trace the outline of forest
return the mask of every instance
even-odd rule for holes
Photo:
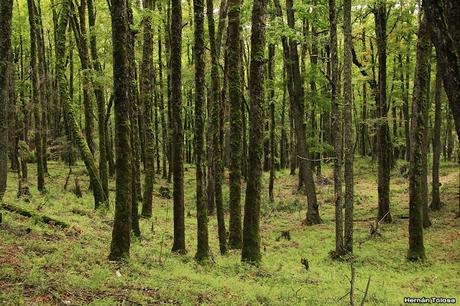
[[[454,0],[0,0],[0,305],[404,305],[409,303],[456,304],[460,297],[460,8]]]

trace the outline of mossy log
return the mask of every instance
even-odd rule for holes
[[[54,218],[44,215],[40,215],[32,211],[13,205],[5,203],[2,203],[0,207],[4,209],[5,210],[19,214],[26,217],[34,218],[34,219],[47,224],[54,225],[58,226],[62,228],[68,228],[71,226],[70,225],[63,221],[58,220]]]

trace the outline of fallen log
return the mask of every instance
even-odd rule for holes
[[[71,226],[70,225],[63,221],[44,215],[40,215],[34,212],[14,205],[5,203],[2,203],[0,207],[7,211],[13,212],[26,217],[33,218],[39,221],[50,225],[54,225],[58,226],[62,228],[68,228]]]

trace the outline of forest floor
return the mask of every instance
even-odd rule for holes
[[[157,182],[155,186],[154,216],[151,220],[141,219],[142,239],[132,240],[131,259],[123,265],[107,261],[111,236],[114,196],[112,191],[111,208],[107,211],[94,211],[92,194],[87,190],[87,181],[82,181],[84,196],[78,199],[71,191],[74,180],[72,175],[67,192],[63,190],[68,171],[62,163],[49,162],[48,193],[43,196],[36,191],[34,179],[30,179],[31,198],[27,201],[16,199],[17,183],[15,174],[10,172],[7,192],[3,201],[67,222],[72,228],[63,230],[58,227],[3,210],[3,221],[0,227],[0,305],[73,305],[78,304],[107,305],[119,304],[212,305],[346,305],[348,301],[347,293],[350,289],[350,262],[332,260],[329,255],[335,244],[332,172],[329,166],[323,166],[323,179],[317,181],[317,189],[323,225],[307,226],[302,224],[306,211],[306,197],[296,191],[297,176],[289,176],[289,171],[278,172],[275,184],[275,203],[268,203],[268,191],[264,187],[261,214],[261,229],[263,262],[259,269],[240,263],[240,251],[232,251],[224,257],[218,253],[217,227],[215,215],[210,218],[209,232],[213,262],[202,267],[193,260],[196,248],[195,179],[193,166],[186,165],[185,187],[187,254],[183,256],[171,254],[172,238],[172,200],[160,198],[159,185],[167,186],[166,182]],[[355,299],[361,301],[369,276],[370,284],[365,305],[402,305],[405,297],[454,297],[460,300],[460,218],[455,218],[458,207],[458,165],[451,163],[441,163],[441,198],[444,205],[440,211],[431,213],[432,226],[424,232],[427,260],[422,263],[412,263],[405,260],[408,243],[408,180],[399,173],[400,164],[391,174],[391,208],[393,223],[379,226],[381,236],[370,237],[370,225],[376,215],[377,202],[376,165],[369,159],[358,158],[355,163],[355,212],[354,265],[356,270]],[[83,164],[73,168],[73,174],[85,178]],[[291,240],[278,239],[282,231],[289,231]],[[308,271],[300,262],[303,257],[309,261]],[[264,173],[264,186],[268,186],[268,174]],[[224,199],[228,204],[228,190],[225,186]],[[30,177],[34,178],[34,166],[30,165]]]

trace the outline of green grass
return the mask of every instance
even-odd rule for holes
[[[16,175],[10,172],[5,201],[65,221],[74,226],[68,230],[62,230],[3,210],[3,223],[0,227],[0,304],[73,304],[108,305],[118,304],[245,305],[346,305],[348,298],[339,299],[349,291],[350,264],[345,261],[333,261],[328,254],[334,247],[334,228],[333,185],[317,185],[321,216],[325,224],[309,227],[301,224],[305,217],[306,197],[296,192],[296,177],[290,177],[288,171],[278,172],[275,184],[275,203],[268,202],[268,188],[264,187],[261,224],[263,262],[260,268],[245,265],[240,262],[240,252],[232,251],[226,257],[218,254],[217,225],[215,215],[210,218],[209,233],[213,259],[208,265],[200,266],[193,259],[196,246],[196,229],[194,167],[187,164],[185,183],[187,254],[183,256],[171,255],[172,237],[172,200],[161,199],[157,193],[154,202],[154,217],[149,220],[141,220],[142,239],[132,241],[130,261],[122,264],[107,261],[110,242],[113,206],[107,211],[93,211],[93,201],[91,193],[87,191],[87,181],[83,180],[84,197],[79,199],[63,188],[67,171],[62,164],[49,163],[51,176],[47,178],[48,195],[42,196],[35,191],[34,166],[30,165],[30,185],[32,196],[30,203],[16,199]],[[440,173],[442,177],[441,195],[444,206],[442,210],[431,214],[433,226],[424,232],[427,260],[423,263],[409,263],[405,258],[408,243],[407,220],[399,217],[408,215],[408,182],[396,172],[392,174],[391,205],[394,223],[381,226],[382,237],[369,238],[369,222],[376,214],[376,166],[368,159],[357,159],[355,169],[355,190],[356,194],[355,217],[355,238],[356,300],[360,302],[369,276],[371,281],[366,305],[401,305],[404,297],[440,296],[460,298],[460,242],[459,219],[455,218],[458,202],[458,167],[451,163],[442,163]],[[290,230],[292,240],[276,239],[283,230]],[[323,167],[323,175],[331,179],[332,173],[330,167]],[[301,258],[308,259],[310,268],[307,272],[301,263]],[[73,170],[83,179],[83,167],[80,165]],[[228,188],[224,187],[224,199],[228,202]],[[264,174],[264,186],[268,186],[268,175]],[[157,181],[155,187],[156,193],[161,183]],[[112,206],[115,201],[111,193]]]

